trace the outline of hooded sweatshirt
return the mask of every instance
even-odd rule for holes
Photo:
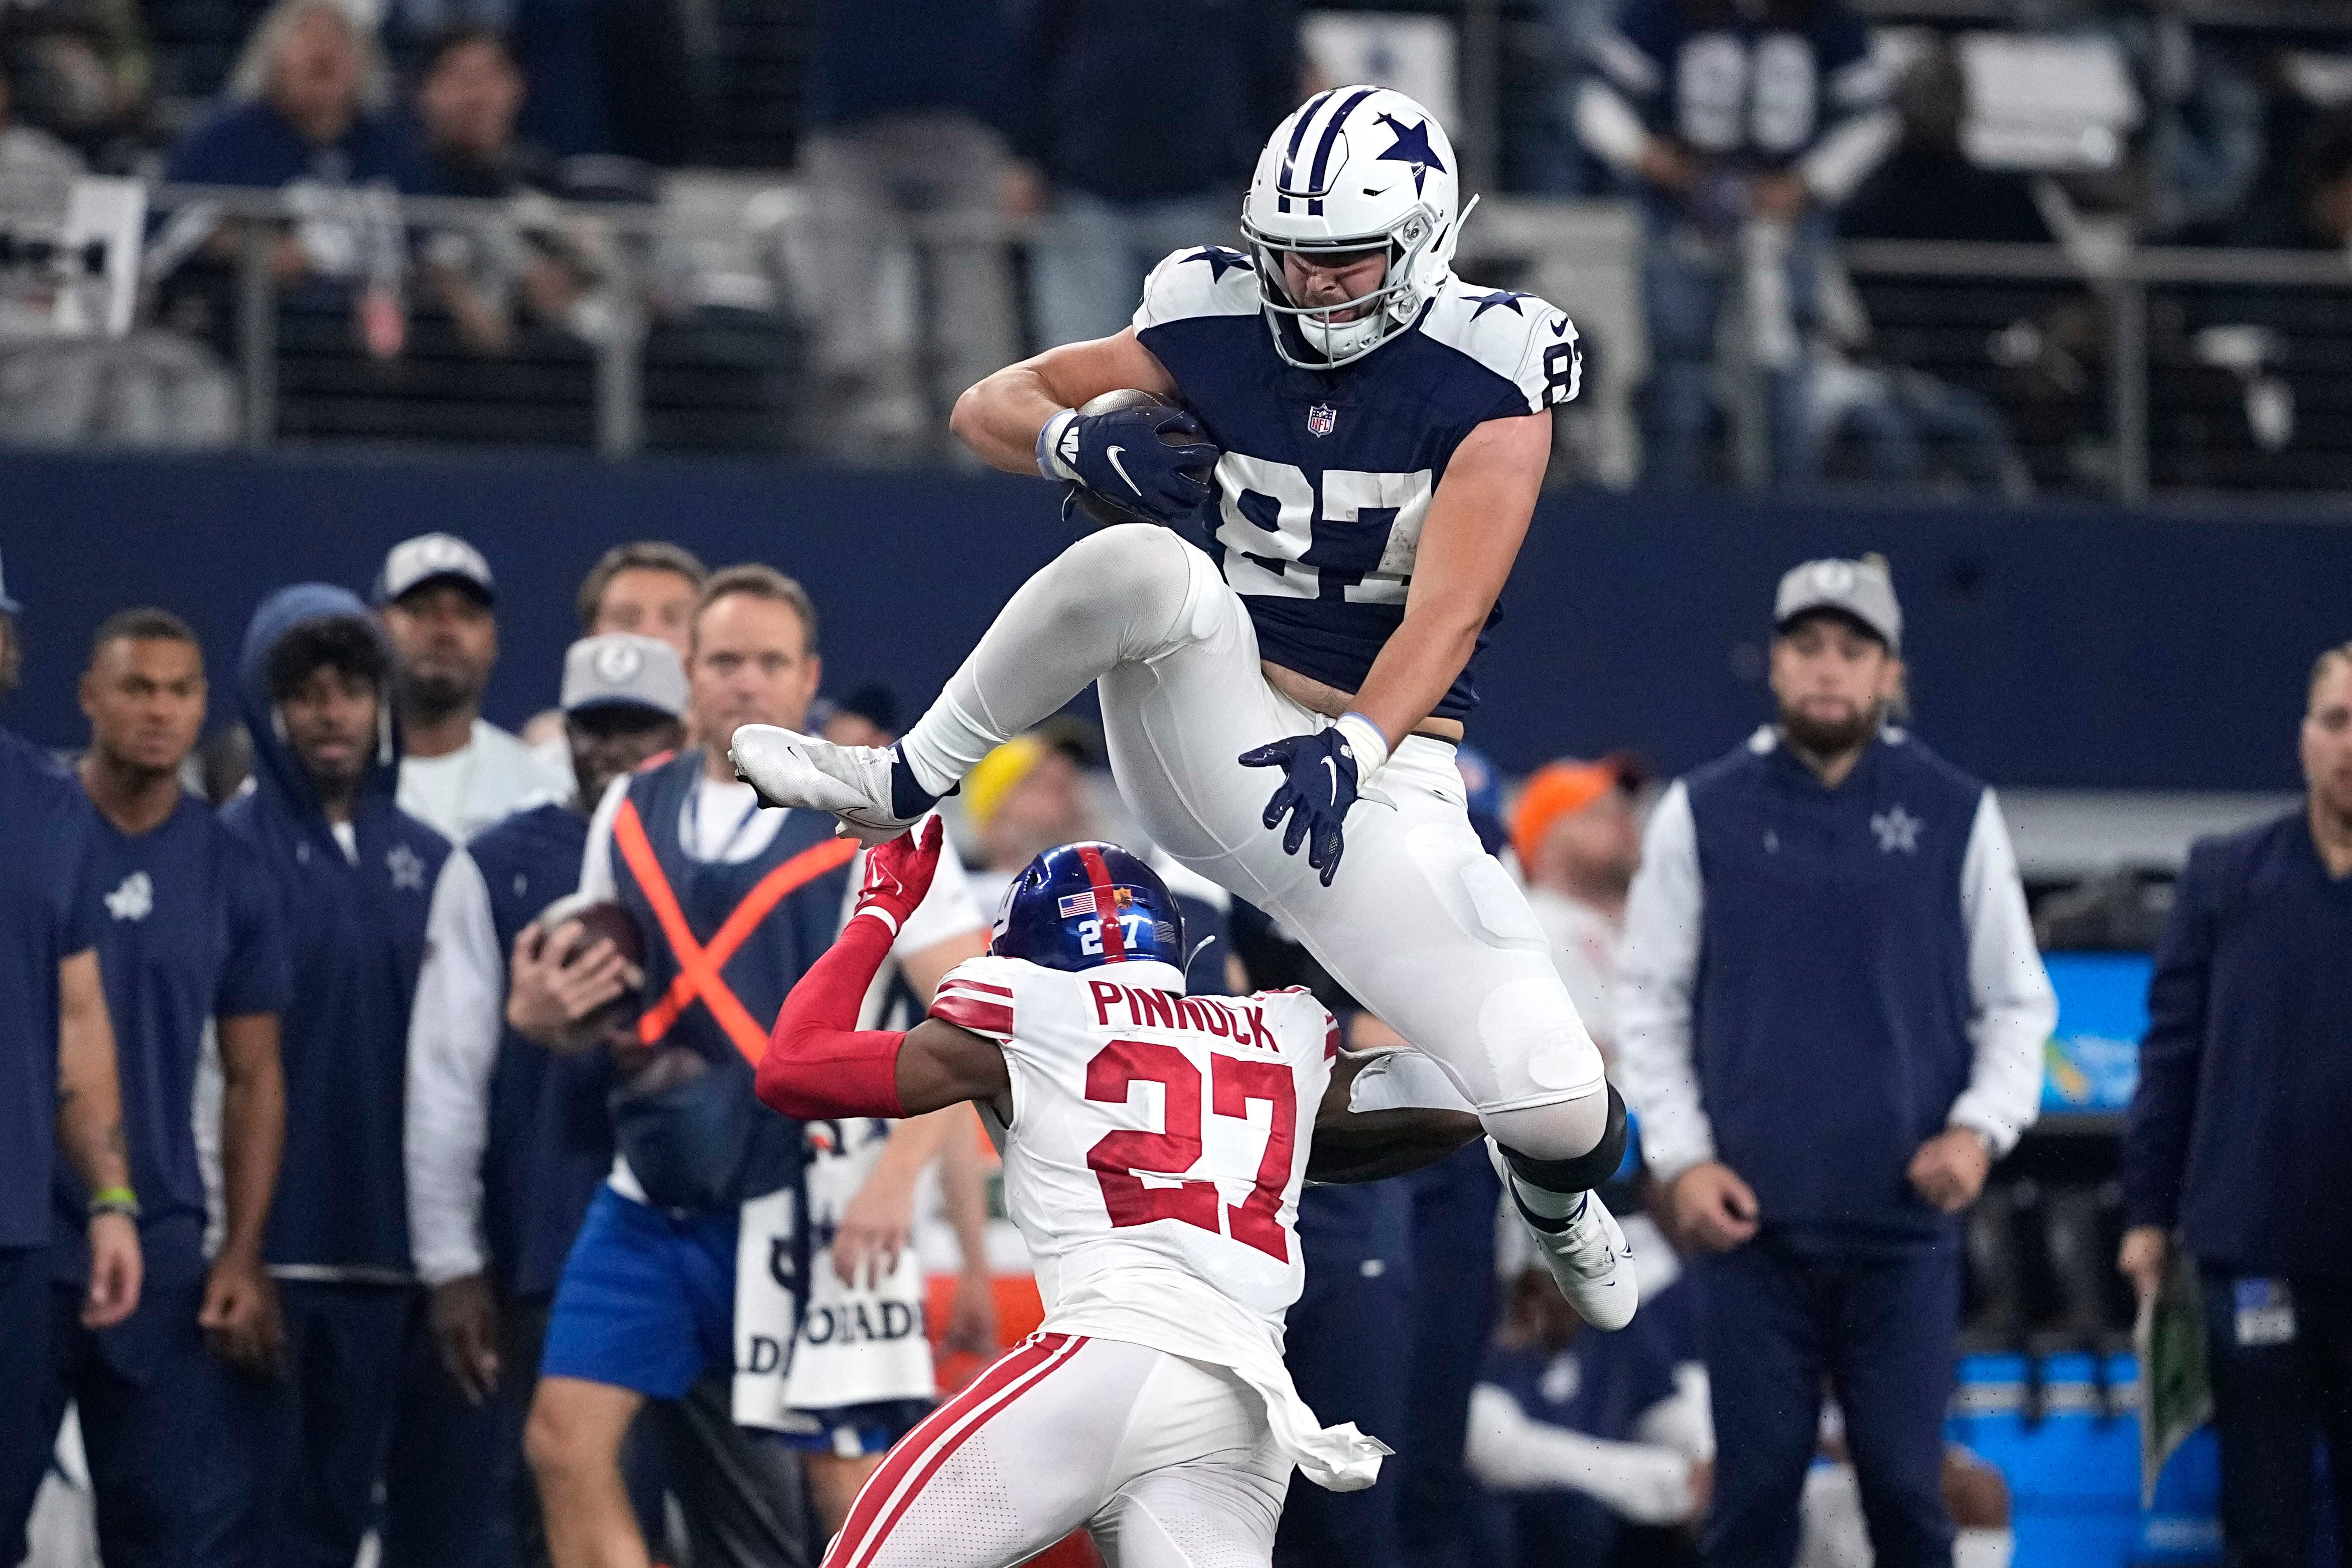
[[[271,656],[291,631],[310,622],[347,618],[375,627],[362,601],[344,590],[313,582],[282,589],[261,602],[248,628],[239,664],[241,706],[254,746],[254,789],[223,809],[222,822],[253,848],[281,900],[295,988],[280,1025],[287,1104],[285,1151],[264,1245],[271,1271],[287,1278],[396,1282],[411,1278],[403,1157],[406,1038],[432,888],[450,848],[443,836],[395,806],[400,746],[389,694],[380,693],[381,738],[352,809],[353,853],[340,844],[299,758],[283,737],[268,687]]]

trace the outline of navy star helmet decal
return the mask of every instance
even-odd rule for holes
[[[1433,168],[1445,172],[1445,167],[1430,143],[1426,121],[1408,127],[1398,121],[1393,116],[1383,113],[1377,117],[1378,122],[1388,127],[1396,139],[1392,145],[1373,161],[1399,161],[1412,165],[1417,196],[1423,191],[1427,168]]]
[[[1226,269],[1249,267],[1248,259],[1240,252],[1221,246],[1205,246],[1199,251],[1181,258],[1183,262],[1206,261],[1213,268],[1212,284],[1222,279],[1223,274]]]

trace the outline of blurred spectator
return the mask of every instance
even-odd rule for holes
[[[668,540],[637,540],[613,547],[601,556],[583,580],[574,603],[583,635],[626,632],[652,636],[669,644],[683,662],[688,655],[693,606],[709,571],[692,552]],[[566,772],[572,767],[560,709],[536,715],[525,725],[520,737],[546,766]]]
[[[1055,845],[1099,837],[1087,804],[1077,762],[1067,751],[1037,733],[1018,736],[986,755],[967,779],[961,799],[980,848],[971,879],[975,902],[991,911],[1005,885],[1038,853]]]
[[[688,655],[694,604],[709,572],[698,558],[681,546],[664,540],[639,540],[614,547],[600,558],[583,580],[576,601],[583,633],[593,635],[623,632],[655,637],[670,644],[682,660]]]
[[[1983,168],[1964,152],[1961,134],[1969,116],[1969,81],[1954,48],[1933,36],[1894,88],[1894,102],[1902,120],[1902,140],[1885,162],[1867,176],[1841,217],[1840,228],[1847,236],[2048,243],[2052,236],[2033,200],[2030,177],[2021,172]]]
[[[1297,0],[1173,0],[1142,8],[1113,0],[1039,0],[1022,20],[1009,103],[1013,149],[1024,162],[1007,193],[1013,212],[1045,220],[1032,251],[1033,308],[1042,347],[1109,336],[1129,324],[1146,272],[1171,251],[1234,238],[1241,192],[1267,135],[1303,96]]]
[[[1772,483],[1784,489],[1803,488],[1812,477],[1805,407],[1806,331],[1816,315],[1816,272],[1832,229],[1832,214],[1892,147],[1900,131],[1863,23],[1843,0],[1781,0],[1769,7],[1711,0],[1624,0],[1615,25],[1591,43],[1593,68],[1579,98],[1579,127],[1590,150],[1640,187],[1645,217],[1644,302],[1654,367],[1647,475],[1657,484],[1687,487],[1703,480],[1714,402],[1714,358],[1723,305],[1736,297],[1747,343],[1738,360],[1761,372]]]
[[[689,47],[689,17],[698,10],[685,0],[515,0],[508,36],[531,91],[522,109],[522,134],[560,159],[615,155],[667,168],[687,162],[698,134],[705,99]],[[436,15],[415,31],[421,37],[457,19]],[[404,0],[405,6],[421,10],[416,0]]]
[[[1643,1266],[1643,1309],[1628,1329],[1605,1336],[1585,1329],[1543,1270],[1519,1272],[1472,1402],[1466,1449],[1471,1475],[1502,1498],[1509,1541],[1501,1561],[1506,1568],[1556,1568],[1561,1564],[1694,1561],[1687,1537],[1629,1541],[1633,1526],[1696,1526],[1704,1514],[1710,1490],[1714,1443],[1699,1360],[1695,1303],[1670,1250],[1654,1264],[1647,1243],[1663,1240],[1635,1215],[1628,1241]]]
[[[2323,652],[2310,674],[2299,744],[2307,797],[2294,812],[2232,836],[2200,840],[2189,853],[2148,988],[2148,1023],[2122,1154],[2126,1231],[2118,1260],[2146,1302],[2168,1287],[2176,1241],[2199,1270],[2221,1477],[2221,1517],[2229,1561],[2253,1568],[2294,1568],[2326,1558],[2313,1535],[2322,1510],[2313,1455],[2324,1444],[2332,1484],[2336,1562],[2352,1562],[2352,1233],[2332,1196],[2352,1187],[2352,967],[2341,960],[2352,942],[2352,643]]]
[[[415,99],[425,158],[423,189],[432,194],[497,199],[556,188],[558,172],[545,153],[516,139],[516,119],[525,96],[525,82],[499,34],[478,27],[456,29],[437,37],[423,55]],[[422,246],[424,277],[470,348],[484,353],[502,353],[511,347],[518,318],[565,327],[596,281],[595,272],[567,241],[551,206],[520,210],[517,222],[499,227],[442,230],[428,235]]]
[[[295,988],[281,1024],[288,1134],[264,1255],[278,1283],[286,1340],[286,1379],[244,1388],[241,1416],[224,1441],[262,1508],[266,1544],[293,1562],[348,1563],[382,1508],[386,1564],[419,1564],[404,1543],[428,1538],[438,1500],[410,1485],[415,1437],[407,1428],[414,1384],[433,1375],[424,1348],[408,1235],[403,1161],[404,1089],[409,1015],[424,946],[429,892],[450,847],[444,837],[394,804],[401,729],[393,717],[394,656],[361,600],[343,590],[316,583],[284,588],[263,600],[247,628],[239,671],[243,716],[255,743],[256,788],[222,809],[222,823],[261,860],[289,936]]]
[[[1018,330],[1008,255],[992,228],[1005,165],[1003,144],[990,122],[1002,88],[1006,46],[1005,0],[826,0],[812,73],[809,129],[801,147],[810,212],[825,446],[841,460],[872,462],[879,441],[924,442],[940,434],[945,411],[963,389],[1018,357]],[[920,271],[917,330],[903,348],[885,346],[879,284],[887,248],[906,242],[908,225],[936,225],[942,232],[915,247]]]
[[[17,90],[5,55],[0,55],[0,179],[11,186],[37,183],[67,183],[85,172],[80,155],[51,133],[28,123],[17,113]],[[0,191],[0,213],[9,212],[22,198],[11,191]]]
[[[1533,912],[1545,932],[1551,957],[1588,1031],[1605,1053],[1613,1053],[1615,1035],[1612,1000],[1627,894],[1640,860],[1640,824],[1634,803],[1641,775],[1622,759],[1607,758],[1596,762],[1556,761],[1537,769],[1523,786],[1512,817],[1512,838]]]
[[[78,1314],[84,1329],[110,1329],[133,1314],[141,1296],[142,1255],[118,1092],[115,1042],[97,948],[108,914],[93,862],[97,822],[87,795],[46,752],[0,728],[0,998],[8,1023],[0,1032],[0,1559],[19,1563],[26,1552],[23,1524],[48,1466],[55,1433],[26,1418],[49,1372],[53,1256],[73,1247],[72,1230],[58,1236],[51,1189],[63,1160],[98,1198],[78,1220],[90,1248],[89,1287]],[[0,583],[0,698],[14,691],[20,666],[16,601]]]
[[[2339,116],[2317,131],[2295,159],[2290,193],[2275,204],[2256,209],[2232,234],[2237,243],[2265,247],[2343,250],[2352,246],[2352,118]]]
[[[169,331],[136,327],[121,337],[59,329],[60,287],[45,267],[16,264],[0,269],[0,442],[55,445],[99,443],[144,446],[210,446],[228,444],[236,430],[235,389],[226,372],[198,346]],[[47,132],[16,121],[8,71],[0,68],[0,233],[21,244],[54,243],[64,231],[75,183],[86,172],[79,153]]]
[[[140,1310],[116,1330],[93,1333],[81,1316],[89,1291],[89,1252],[67,1239],[87,1219],[92,1195],[79,1178],[58,1172],[49,1378],[30,1406],[11,1415],[52,1439],[69,1399],[77,1406],[103,1552],[109,1563],[220,1562],[253,1502],[247,1479],[196,1460],[218,1440],[237,1379],[279,1375],[278,1294],[263,1266],[262,1245],[285,1126],[278,1025],[291,983],[274,894],[250,854],[220,828],[212,808],[182,790],[179,770],[204,722],[207,684],[194,633],[174,615],[140,608],[114,614],[100,628],[79,690],[92,740],[75,771],[97,814],[90,866],[106,909],[99,928],[100,967],[118,1032],[122,1111],[145,1273]],[[205,1259],[207,1198],[195,1132],[199,1061],[216,1041],[223,1082],[219,1143],[226,1228],[215,1260]],[[0,1502],[0,1537],[16,1524]]]
[[[561,697],[577,788],[567,799],[521,810],[450,854],[436,885],[410,1038],[405,1158],[411,1232],[419,1277],[430,1291],[428,1317],[443,1371],[467,1400],[498,1411],[499,1440],[484,1477],[489,1510],[512,1512],[521,1563],[543,1563],[546,1551],[536,1491],[521,1465],[521,1423],[530,1407],[556,1281],[592,1197],[611,1168],[614,1147],[606,1101],[615,1081],[611,1058],[604,1050],[558,1056],[530,1043],[506,1025],[507,958],[526,925],[577,884],[591,810],[614,779],[682,742],[687,681],[676,652],[654,639],[616,633],[583,639],[567,651]]]
[[[2130,0],[2104,0],[2104,27],[2127,52],[2147,103],[2147,119],[2136,153],[2121,173],[2140,235],[2149,239],[2207,244],[2221,238],[2240,214],[2261,172],[2265,148],[2265,114],[2260,89],[2228,49],[2172,8],[2144,6]]]
[[[166,161],[165,178],[180,183],[286,189],[294,221],[278,237],[272,260],[281,291],[320,279],[356,287],[357,323],[367,349],[381,357],[397,353],[405,333],[399,293],[405,247],[395,210],[361,193],[371,186],[412,193],[422,188],[423,170],[406,127],[388,112],[392,85],[376,39],[334,0],[278,0],[256,26],[227,85],[229,102],[182,140]]]
[[[1943,1423],[1951,1399],[1961,1291],[1960,1223],[1991,1166],[2035,1119],[2055,1003],[2034,944],[2015,861],[1994,795],[1887,721],[1903,684],[1901,613],[1883,561],[1820,560],[1784,576],[1773,603],[1770,677],[1778,723],[1672,786],[1651,816],[1631,897],[1617,1006],[1618,1061],[1649,1173],[1669,1189],[1677,1239],[1707,1254],[1696,1265],[1716,1430],[1738,1437],[1719,1452],[1704,1551],[1710,1568],[1787,1568],[1797,1551],[1801,1488],[1817,1445],[1822,1387],[1837,1386],[1879,1562],[1948,1563],[1953,1529],[1939,1490]]]
[[[871,683],[857,687],[838,703],[830,705],[820,725],[824,737],[838,745],[888,747],[898,737],[899,706],[895,693],[886,686]]]
[[[194,759],[197,776],[194,787],[215,807],[225,805],[250,784],[252,763],[251,737],[241,723],[233,720],[215,727],[198,748]]]
[[[406,750],[399,770],[400,808],[459,844],[525,804],[564,799],[572,781],[512,735],[481,718],[479,706],[499,651],[493,582],[488,563],[471,545],[448,534],[435,533],[406,539],[389,551],[375,587],[375,602],[398,661],[398,706]]]
[[[15,77],[24,116],[110,168],[122,168],[137,152],[134,136],[148,106],[152,72],[147,39],[136,0],[73,0],[47,4],[0,6],[0,74]]]
[[[2030,498],[2033,484],[2014,445],[2007,419],[1982,395],[1906,366],[1884,363],[1871,353],[1871,325],[1858,293],[1839,260],[1829,256],[1819,270],[1822,306],[1807,392],[1809,440],[1814,447],[1814,468],[1826,476],[1890,486],[1934,486],[1939,491],[2014,501]]]

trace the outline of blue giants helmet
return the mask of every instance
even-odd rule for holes
[[[1185,963],[1181,914],[1159,875],[1140,858],[1109,842],[1086,841],[1050,848],[1033,860],[1007,887],[995,918],[990,952],[1073,973],[1112,963],[1148,963],[1168,966],[1181,979]]]

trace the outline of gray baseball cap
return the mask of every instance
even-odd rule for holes
[[[7,595],[5,583],[5,573],[0,571],[0,612],[14,616],[21,612],[21,607],[17,602]]]
[[[1807,613],[1827,610],[1844,613],[1878,636],[1892,653],[1901,653],[1902,615],[1885,560],[1873,555],[1861,559],[1825,559],[1806,562],[1788,571],[1780,580],[1772,620],[1777,632]]]
[[[572,643],[566,653],[560,703],[566,715],[602,706],[635,706],[674,718],[684,716],[688,700],[688,682],[677,653],[669,643],[650,636],[614,632],[583,638]]]
[[[446,532],[434,532],[405,539],[389,550],[374,589],[374,603],[379,607],[392,603],[412,591],[429,582],[446,579],[462,581],[473,587],[486,601],[495,601],[494,581],[488,561],[469,542]]]

